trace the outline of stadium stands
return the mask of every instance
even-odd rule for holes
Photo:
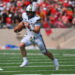
[[[6,28],[11,28],[11,30],[14,26],[14,24],[18,24],[21,20],[22,22],[22,18],[21,16],[24,11],[25,13],[25,10],[26,6],[30,4],[31,2],[36,5],[37,9],[37,14],[41,16],[43,23],[45,20],[49,20],[48,21],[52,28],[63,28],[72,27],[74,26],[74,22],[73,21],[75,17],[74,18],[75,13],[74,15],[75,10],[74,7],[75,7],[74,5],[75,1],[73,0],[40,0],[42,1],[38,0],[0,0],[0,27],[3,28],[3,27]],[[37,2],[37,3],[34,2],[38,1]]]
[[[70,28],[72,29],[70,29],[66,28],[68,29],[64,29],[58,28],[60,29],[56,28],[58,29],[52,29],[52,34],[49,35],[51,36],[47,36],[44,29],[41,30],[42,35],[48,49],[49,48],[58,48],[62,49],[75,48],[75,29]],[[0,29],[0,47],[7,45],[5,44],[10,44],[18,46],[19,43],[21,39],[24,35],[25,34],[25,30],[21,31],[20,33],[16,34],[13,32],[13,29],[9,30],[10,29]],[[59,37],[60,36],[62,37]]]

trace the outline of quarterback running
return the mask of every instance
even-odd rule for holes
[[[49,52],[46,47],[41,34],[40,31],[42,24],[41,25],[41,20],[40,16],[37,16],[36,13],[36,7],[35,7],[31,4],[27,6],[26,10],[27,11],[23,13],[22,16],[23,20],[14,28],[14,32],[18,32],[21,31],[25,26],[26,32],[27,30],[26,36],[24,36],[19,45],[21,54],[23,58],[23,61],[21,65],[20,66],[20,67],[24,67],[29,64],[28,60],[26,56],[26,51],[25,47],[33,44],[37,45],[42,53],[50,58],[53,62],[56,70],[60,69],[59,68],[59,64],[57,59],[53,57],[55,56],[51,55],[53,54]]]

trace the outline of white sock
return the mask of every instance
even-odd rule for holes
[[[23,61],[26,61],[27,59],[27,57],[23,57]]]
[[[53,63],[55,64],[57,59],[55,58],[54,57]]]

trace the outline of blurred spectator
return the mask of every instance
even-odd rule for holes
[[[2,0],[2,2],[9,2],[11,0]]]
[[[51,25],[53,25],[50,27],[56,27],[54,28],[58,27],[61,28],[72,27],[72,24],[74,24],[74,20],[75,20],[73,16],[75,11],[75,3],[74,5],[75,1],[67,0],[0,0],[0,23],[4,24],[5,26],[7,23],[7,19],[6,21],[7,17],[9,19],[8,17],[10,13],[12,15],[11,18],[11,22],[12,20],[11,25],[14,24],[18,24],[18,21],[19,23],[22,19],[21,14],[22,16],[23,11],[24,13],[26,8],[31,2],[37,9],[37,15],[40,15],[42,19],[42,23],[44,23],[46,21]]]
[[[61,19],[63,23],[63,24],[67,24],[68,22],[68,17],[66,13],[64,11],[64,13],[61,18]]]
[[[56,23],[54,25],[55,28],[65,28],[64,24],[60,21],[56,21]]]
[[[15,16],[14,20],[16,24],[17,24],[22,21],[22,13],[20,12],[19,11],[18,15]]]
[[[6,17],[6,22],[7,28],[12,29],[13,28],[12,23],[12,18],[11,20],[12,14],[9,14],[7,18]]]
[[[73,26],[75,29],[75,16],[72,21]]]
[[[8,16],[8,10],[7,12],[6,8],[4,8],[1,20],[3,24],[6,24],[6,19]]]
[[[25,0],[24,4],[26,8],[31,2],[29,0]]]

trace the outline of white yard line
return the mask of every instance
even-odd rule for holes
[[[50,62],[51,60],[50,59],[38,58],[33,58],[29,60],[32,61],[36,62],[45,61],[43,62],[47,61]],[[10,62],[10,61],[13,62],[21,62],[21,60],[19,59],[14,59],[16,60],[12,59],[0,59],[0,62],[5,62],[3,61]],[[75,59],[75,58],[63,58],[62,60],[61,58],[57,60],[62,61],[71,61],[69,60],[74,61],[75,61],[74,59]]]
[[[75,74],[13,74],[16,75],[75,75]]]
[[[23,72],[21,71],[0,71],[3,72]]]
[[[1,56],[1,54],[4,55],[20,55],[20,53],[0,53]]]
[[[13,74],[16,75],[44,75],[42,74]]]
[[[16,75],[75,75],[75,74],[13,74]]]
[[[75,75],[75,74],[13,74],[16,75]]]
[[[1,54],[4,55],[20,55],[20,53],[9,53],[3,52],[5,53],[0,53],[1,56]],[[27,53],[27,55],[37,55],[35,56],[39,55],[43,55],[41,52],[39,53]],[[55,54],[53,55],[61,55],[57,53]]]
[[[38,72],[43,71],[41,72],[45,71],[43,72],[48,71],[52,71],[50,72],[54,71],[52,72],[58,71],[56,70],[50,70],[52,69],[48,70],[50,69],[46,70],[40,70],[42,69],[38,70],[28,70],[16,71],[0,71],[3,72],[26,72],[24,71],[29,72],[36,72],[34,71]],[[61,69],[63,70],[58,70],[60,72],[63,71],[61,72],[66,71],[74,71],[75,73],[75,70],[74,69],[70,70],[66,69]]]
[[[75,56],[75,54],[63,54],[63,56]]]
[[[0,53],[1,56],[1,54],[4,55],[20,55],[20,53],[7,53],[3,52],[5,53]],[[44,55],[40,53],[27,53],[27,55],[37,56],[40,55]],[[75,56],[74,52],[73,54],[64,54],[61,56]],[[53,55],[60,56],[60,53],[55,53],[57,54],[53,54]],[[15,57],[10,57],[13,58]],[[16,56],[15,58],[17,58]]]
[[[75,75],[75,74],[49,74],[52,75]]]
[[[29,67],[54,67],[54,65],[41,65],[43,66],[39,65],[37,66],[26,66]],[[61,66],[75,66],[75,65],[58,65]]]
[[[43,62],[29,62],[29,64],[49,64],[50,63],[50,64],[54,62],[45,62],[47,61]],[[10,62],[12,63],[3,62],[1,63],[0,61],[0,64],[12,64],[10,65],[15,64],[21,64],[21,62]],[[65,62],[60,61],[60,64],[68,64],[68,62],[65,61]],[[75,62],[71,62],[73,61],[69,62],[69,64],[71,63],[75,63]]]
[[[22,60],[18,59],[14,59],[16,60],[12,59],[7,60],[9,59],[0,59],[0,61],[14,61],[12,62],[19,61],[20,62]],[[51,59],[41,59],[37,58],[35,59],[31,59],[31,61],[35,60],[33,61],[39,61],[40,63],[40,60],[46,61]]]
[[[10,64],[8,65],[12,64],[10,65],[15,64],[22,64],[20,63],[15,63],[17,62],[13,63],[12,62],[10,63],[0,63],[1,64]]]
[[[36,65],[32,66],[25,66],[28,67],[54,67],[54,65],[42,65],[34,66]],[[3,68],[18,68],[20,66],[3,66]],[[75,65],[59,65],[62,66],[66,66],[64,67],[73,66],[74,68]]]

